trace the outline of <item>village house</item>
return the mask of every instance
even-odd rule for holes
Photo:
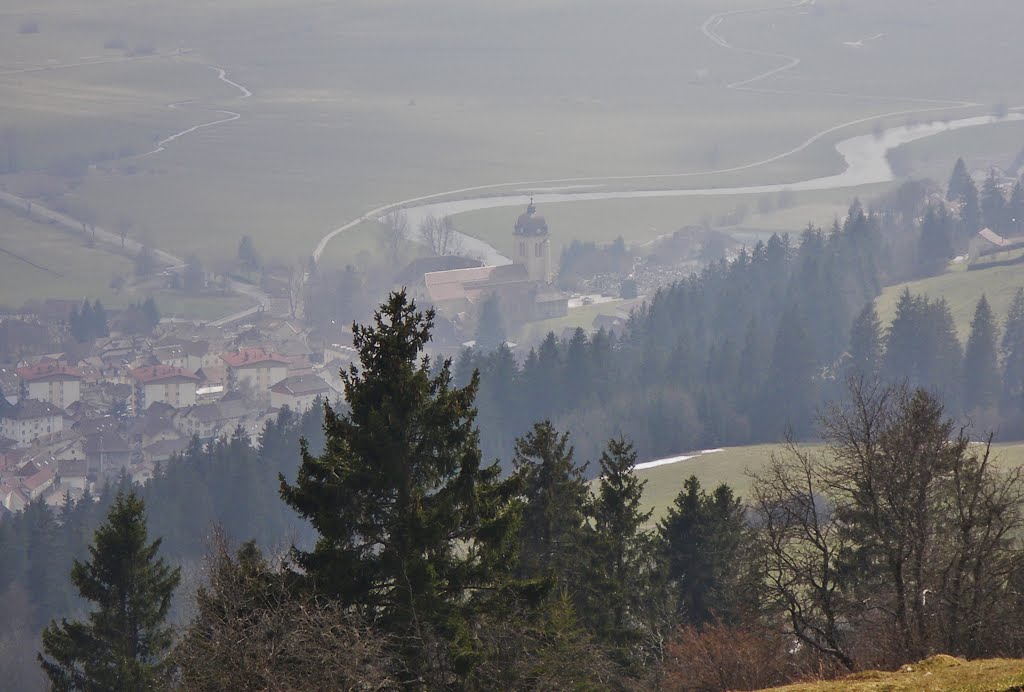
[[[64,408],[80,400],[82,377],[81,371],[66,364],[55,361],[46,360],[17,369],[17,374],[21,381],[19,398],[33,399],[50,403],[60,408]]]
[[[215,403],[197,405],[179,411],[174,415],[173,424],[179,432],[189,438],[194,435],[204,440],[212,439],[222,434],[230,435],[236,427],[258,417],[247,403],[239,399],[230,399]]]
[[[182,368],[162,364],[137,368],[131,374],[135,384],[133,395],[133,403],[136,411],[142,411],[151,404],[157,402],[168,404],[176,408],[184,408],[194,405],[196,401],[196,388],[198,380],[196,375]]]
[[[271,388],[271,408],[279,408],[286,405],[294,411],[305,411],[312,406],[317,397],[335,402],[339,399],[339,392],[319,376],[312,374],[307,374],[288,377],[275,385]]]
[[[239,387],[248,386],[256,396],[263,400],[269,400],[269,391],[271,387],[287,377],[288,360],[283,356],[263,347],[249,347],[222,354],[222,359],[227,367],[228,390],[237,391]]]
[[[127,468],[130,463],[131,451],[129,445],[116,431],[108,430],[85,438],[84,449],[87,465],[87,472],[99,478],[112,476]]]
[[[0,401],[0,435],[13,440],[20,446],[27,447],[35,440],[59,432],[63,429],[64,412],[51,403],[32,399],[23,399],[15,405],[11,405],[5,401]]]

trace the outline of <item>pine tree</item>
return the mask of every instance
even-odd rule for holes
[[[96,299],[92,310],[93,322],[93,328],[92,330],[94,338],[109,336],[109,330],[107,314],[100,300]]]
[[[484,302],[480,313],[476,335],[476,347],[486,353],[493,351],[506,341],[506,336],[501,313],[500,302],[497,293],[492,293]]]
[[[874,302],[865,306],[855,319],[850,331],[850,344],[849,348],[850,362],[849,374],[855,377],[863,377],[869,379],[874,379],[879,375],[882,359],[882,329]]]
[[[624,648],[651,632],[652,618],[649,611],[656,607],[654,589],[653,534],[645,527],[653,512],[641,510],[643,491],[647,481],[638,479],[633,471],[636,461],[636,454],[631,444],[621,438],[610,440],[600,458],[601,474],[594,503],[593,569],[588,580],[587,607],[580,610],[594,623],[593,627],[601,638]]]
[[[981,230],[982,218],[977,189],[972,181],[965,189],[960,198],[960,222],[962,241],[964,244],[979,231]]]
[[[161,317],[160,312],[153,297],[149,295],[142,305],[142,309],[148,329],[151,330],[158,325]]]
[[[1024,231],[1024,186],[1019,179],[1013,187],[1006,209],[1007,225],[1007,232],[1015,235]]]
[[[977,304],[972,323],[964,359],[964,395],[963,402],[965,410],[985,409],[995,405],[999,397],[1000,382],[997,347],[997,328],[994,315],[984,294]]]
[[[929,276],[943,273],[949,260],[953,255],[952,239],[953,235],[953,222],[944,205],[929,205],[921,225],[921,232],[918,244],[918,263],[920,274]]]
[[[133,493],[119,493],[110,510],[106,522],[96,531],[93,544],[89,547],[90,559],[85,562],[75,560],[70,577],[82,597],[98,606],[84,622],[52,622],[42,634],[44,653],[38,657],[54,689],[113,690],[148,690],[157,686],[165,672],[162,658],[174,639],[172,630],[164,624],[174,590],[180,581],[180,568],[171,569],[158,554],[161,541],[148,542],[143,502]]]
[[[506,512],[512,485],[499,483],[499,465],[482,466],[474,403],[480,377],[475,373],[465,388],[452,387],[451,362],[446,360],[432,377],[429,358],[420,356],[431,334],[435,311],[419,312],[403,291],[393,293],[375,314],[371,325],[354,325],[353,340],[361,365],[341,374],[349,413],[339,413],[325,405],[326,449],[317,457],[303,443],[297,481],[292,485],[281,478],[281,497],[319,532],[312,551],[293,549],[292,555],[317,590],[370,617],[403,642],[402,654],[411,677],[437,675],[434,641],[458,627],[466,589],[489,583],[511,562],[511,541],[506,539]]]
[[[959,200],[964,193],[968,185],[973,186],[973,182],[963,159],[958,157],[953,170],[947,188],[946,200],[951,202]]]
[[[1008,314],[1002,339],[1003,373],[1002,407],[1011,410],[1018,410],[1024,407],[1024,288],[1018,288]]]
[[[588,490],[584,475],[585,468],[575,465],[568,433],[559,433],[548,420],[536,424],[526,436],[516,441],[512,475],[519,487],[525,503],[520,526],[518,577],[529,579],[552,578],[564,588],[573,587],[580,568],[586,525]]]
[[[981,195],[981,207],[983,223],[988,228],[998,233],[1004,231],[1006,226],[1006,211],[1007,203],[999,184],[994,169],[991,169],[983,185]]]
[[[721,483],[709,497],[695,476],[689,476],[665,517],[657,526],[667,565],[668,577],[676,593],[678,614],[685,623],[699,625],[718,619],[726,623],[735,622],[746,608],[752,608],[754,604],[746,602],[745,584],[748,576],[743,568],[745,551],[748,545],[748,531],[741,502],[727,485]]]

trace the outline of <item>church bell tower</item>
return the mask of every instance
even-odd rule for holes
[[[551,267],[551,251],[548,227],[544,217],[536,214],[536,209],[532,197],[525,213],[521,214],[517,219],[514,230],[514,239],[513,262],[525,267],[530,279],[546,284],[551,282],[553,278]]]

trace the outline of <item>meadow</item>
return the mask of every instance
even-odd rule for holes
[[[556,178],[664,174],[665,178],[619,181],[619,187],[700,186],[800,180],[838,169],[834,140],[914,117],[895,113],[974,102],[971,108],[946,111],[964,115],[1012,99],[1012,72],[1024,49],[1011,39],[1013,22],[996,23],[984,37],[962,34],[961,20],[946,8],[921,10],[918,3],[820,1],[811,7],[730,16],[714,29],[733,44],[802,57],[796,67],[738,89],[725,88],[786,63],[786,58],[723,48],[701,33],[701,24],[715,12],[757,7],[753,0],[646,1],[641,9],[610,2],[440,3],[387,2],[320,3],[230,0],[213,8],[194,0],[174,4],[13,0],[0,11],[0,30],[14,39],[0,42],[0,122],[15,133],[20,158],[28,169],[102,151],[144,151],[149,144],[180,130],[222,117],[216,110],[238,112],[237,120],[184,135],[153,156],[91,170],[67,197],[95,212],[101,225],[126,217],[155,244],[173,252],[186,247],[210,259],[230,258],[242,234],[252,235],[264,256],[300,262],[324,233],[378,205],[414,196],[483,184]],[[688,203],[673,209],[648,201],[651,211],[616,205],[566,214],[566,237],[643,239],[696,221],[707,212]],[[735,167],[789,151],[822,130],[856,120],[863,121],[822,138],[797,154],[754,168],[706,176],[667,177]],[[359,249],[328,247],[324,262],[343,262],[376,249],[365,227],[332,243]],[[205,65],[218,65],[253,94],[249,99]],[[880,22],[887,27],[884,38],[855,47],[846,44],[874,34]],[[38,34],[18,33],[27,19],[38,23]],[[1020,12],[1019,4],[998,0],[1003,12]],[[827,200],[844,204],[855,190]],[[987,58],[993,45],[1001,51],[998,62]],[[472,233],[476,219],[460,223]]]
[[[726,483],[743,499],[749,495],[752,481],[750,473],[757,473],[771,458],[773,454],[785,454],[785,447],[780,444],[763,444],[728,448],[710,452],[694,451],[692,459],[635,472],[639,478],[646,481],[643,498],[644,510],[653,510],[652,522],[657,521],[673,503],[687,478],[692,475],[696,476],[705,490],[711,492],[719,483]],[[996,463],[1006,469],[1024,466],[1024,444],[1019,443],[993,444]],[[806,444],[799,447],[811,453],[820,453],[825,448],[819,444]]]
[[[943,299],[948,302],[961,344],[966,344],[970,331],[970,325],[978,300],[985,295],[999,323],[1005,320],[1014,296],[1019,289],[1024,288],[1024,265],[1013,265],[966,272],[966,266],[956,265],[948,272],[937,276],[887,287],[877,301],[877,308],[882,325],[887,325],[894,318],[900,294],[907,288],[913,294],[924,294],[933,299]]]

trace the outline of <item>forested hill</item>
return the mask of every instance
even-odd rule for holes
[[[939,391],[948,407],[1010,437],[1024,433],[1021,414],[1024,347],[1024,298],[1016,302],[1008,315],[994,315],[986,302],[980,306],[969,344],[959,343],[948,305],[925,296],[903,295],[892,324],[880,324],[871,304],[885,286],[943,271],[953,255],[965,253],[981,222],[1005,229],[1008,208],[1024,203],[1019,182],[1007,202],[998,188],[986,184],[979,207],[977,188],[958,161],[944,201],[930,184],[913,180],[876,202],[871,212],[855,201],[845,219],[826,229],[810,226],[797,236],[777,235],[657,292],[630,320],[621,337],[601,331],[590,337],[580,330],[568,341],[551,335],[518,367],[505,347],[489,353],[466,350],[457,362],[456,381],[466,383],[475,368],[482,373],[479,406],[485,455],[508,460],[514,439],[535,420],[549,418],[573,432],[579,453],[594,459],[606,434],[621,434],[635,441],[641,460],[698,449],[781,440],[790,431],[799,438],[812,434],[815,409],[841,391],[847,375],[855,369]],[[1000,340],[999,321],[1009,320]]]

